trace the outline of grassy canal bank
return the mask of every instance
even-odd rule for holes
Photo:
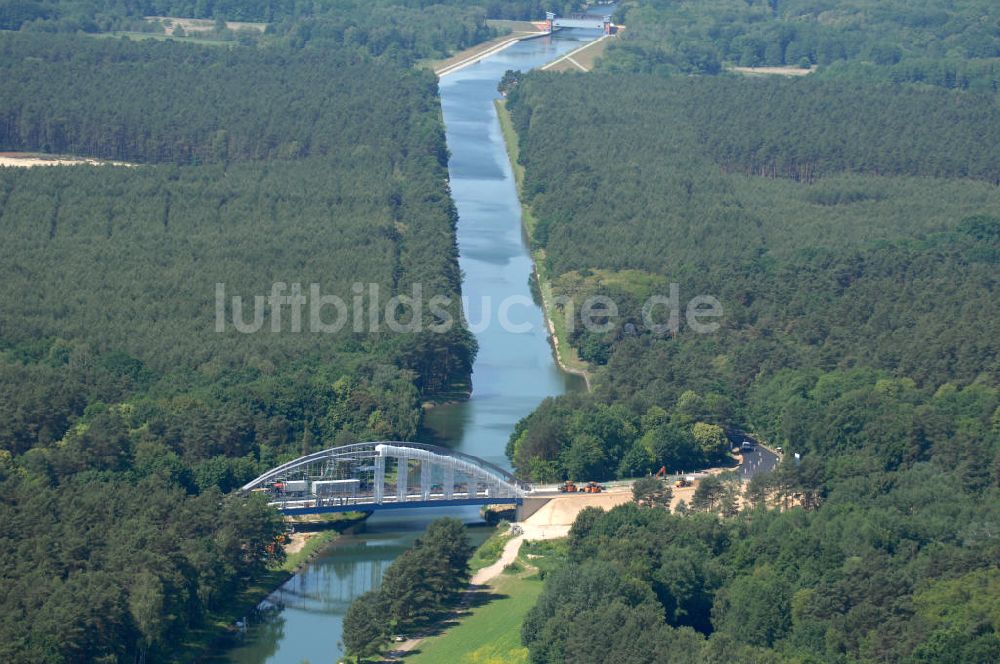
[[[496,580],[491,589],[494,599],[472,609],[457,624],[440,635],[423,640],[415,651],[404,660],[410,664],[462,663],[501,662],[505,664],[520,664],[528,662],[528,650],[520,643],[520,628],[525,616],[534,605],[543,588],[543,580],[536,574],[505,575]]]
[[[423,639],[404,661],[413,664],[431,664],[442,662],[457,664],[479,664],[483,663],[526,664],[529,660],[528,650],[521,644],[520,629],[526,615],[536,603],[544,587],[544,575],[558,567],[566,557],[566,539],[524,543],[515,562],[506,568],[502,574],[490,582],[487,598],[460,616],[458,621],[444,630],[441,634]],[[481,548],[488,548],[489,540]]]
[[[495,103],[507,151],[514,175],[521,204],[524,228],[529,240],[534,269],[534,276],[542,302],[543,311],[550,333],[556,359],[563,371],[582,376],[590,390],[591,384],[591,377],[589,364],[581,359],[569,342],[565,315],[556,305],[552,284],[546,269],[544,249],[534,246],[533,236],[537,221],[529,205],[524,202],[523,193],[524,167],[518,162],[519,154],[518,137],[511,118],[504,101],[498,99]]]
[[[539,26],[529,21],[487,20],[488,25],[502,32],[498,36],[463,50],[454,53],[449,57],[441,59],[425,59],[417,62],[417,66],[431,69],[440,76],[456,71],[483,58],[493,54],[523,39],[536,37],[546,34]]]

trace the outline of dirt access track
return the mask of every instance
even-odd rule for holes
[[[588,72],[592,70],[598,58],[602,57],[608,45],[611,35],[604,35],[543,66],[541,70],[558,72],[575,71]]]
[[[499,560],[495,563],[476,572],[469,582],[474,585],[485,585],[501,574],[505,566],[515,561],[522,542],[526,540],[545,540],[566,537],[580,512],[589,507],[597,507],[606,511],[623,504],[633,501],[632,481],[613,486],[598,494],[592,494],[581,492],[556,495],[524,521],[517,524],[522,530],[522,534],[509,540],[506,544]],[[696,479],[690,487],[673,487],[675,477],[667,479],[672,487],[671,509],[675,509],[682,500],[689,505],[700,480]],[[731,469],[714,468],[704,472],[700,475],[716,475]]]
[[[522,542],[526,540],[538,540],[555,539],[567,536],[572,525],[581,511],[589,507],[596,507],[606,510],[633,501],[631,486],[619,486],[598,494],[576,493],[556,496],[523,522],[517,524],[523,532],[507,542],[501,555],[497,562],[476,572],[470,580],[472,585],[484,585],[501,574],[505,567],[516,560]]]

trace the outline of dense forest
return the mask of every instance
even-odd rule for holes
[[[543,594],[524,622],[521,633],[534,664],[565,662],[677,663],[894,662],[985,664],[1000,659],[999,548],[991,527],[998,519],[996,493],[971,493],[956,478],[927,463],[899,472],[872,472],[825,483],[822,508],[782,510],[753,507],[728,520],[698,509],[671,515],[670,510],[626,505],[605,513],[593,507],[581,513],[570,533],[568,562],[546,578]]]
[[[0,508],[4,525],[1,653],[4,661],[163,661],[274,560],[273,539],[282,526],[272,510],[255,501],[223,496],[276,463],[325,446],[369,438],[413,438],[420,425],[423,399],[465,391],[476,344],[461,322],[454,209],[447,186],[445,145],[433,75],[355,50],[220,49],[173,43],[102,40],[70,35],[5,34],[0,37],[1,148],[114,158],[132,165],[0,168],[0,230],[4,237],[0,274]],[[337,296],[352,306],[355,283],[380,290],[380,304],[421,287],[425,299],[439,295],[451,301],[439,311],[403,311],[400,320],[429,325],[451,317],[450,332],[400,333],[384,324],[330,328],[335,309],[326,307],[316,328],[307,305],[297,330],[289,306],[282,317],[263,306],[279,283],[287,297],[299,283],[302,296]],[[260,317],[259,331],[248,335],[235,327]],[[218,284],[225,289],[220,330]],[[237,315],[233,297],[241,297],[246,307]]]
[[[859,81],[886,82],[912,84],[922,87],[931,86],[960,89],[993,94],[1000,93],[1000,58],[981,59],[914,57],[889,66],[879,66],[869,62],[839,62],[823,69],[817,76],[830,79],[844,78]]]
[[[930,392],[945,383],[995,382],[1000,371],[996,265],[1000,254],[1000,191],[995,183],[995,153],[978,138],[1000,130],[1000,119],[990,98],[964,93],[806,80],[651,79],[646,76],[595,76],[583,87],[567,76],[531,74],[510,94],[508,103],[521,133],[521,160],[526,167],[524,192],[537,220],[533,236],[556,292],[580,306],[589,295],[604,295],[616,301],[620,313],[611,330],[595,334],[576,324],[569,338],[584,359],[603,366],[593,398],[568,397],[544,405],[534,416],[540,426],[519,426],[508,451],[519,467],[537,477],[578,476],[582,456],[590,475],[626,475],[660,467],[689,468],[700,458],[692,426],[699,422],[731,428],[761,426],[746,409],[750,389],[785,369],[830,371],[858,366],[913,381]],[[724,303],[720,334],[656,335],[643,323],[642,306],[651,295],[667,295],[675,282],[684,301],[708,293]],[[650,441],[664,416],[648,414],[651,408],[677,419],[670,455]],[[607,416],[614,422],[615,437],[587,430]],[[586,135],[576,130],[579,116],[590,118]],[[760,99],[775,105],[748,113]],[[650,126],[669,126],[669,131],[649,133]]]
[[[170,43],[91,40],[57,34],[43,39],[31,34],[0,34],[0,149],[27,150],[84,155],[143,163],[200,164],[272,159],[293,160],[312,156],[363,157],[366,151],[391,153],[397,140],[425,144],[420,158],[444,162],[444,150],[436,123],[419,112],[434,103],[435,85],[431,76],[410,75],[404,83],[422,100],[415,107],[391,102],[400,77],[373,74],[373,66],[364,56],[346,51],[329,52],[241,49],[225,52]],[[385,113],[373,119],[366,112],[371,98],[386,98]],[[420,125],[410,136],[400,130],[412,123]],[[395,168],[398,156],[384,167]]]
[[[3,0],[0,4],[0,29],[15,30],[26,28],[45,31],[105,31],[122,19],[161,16],[210,19],[222,18],[233,21],[273,23],[292,18],[317,17],[327,15],[365,15],[371,9],[391,8],[400,15],[415,19],[423,12],[446,8],[452,13],[469,9],[489,18],[531,20],[543,19],[546,11],[569,13],[586,4],[580,0],[410,0],[205,0],[197,2],[190,0],[140,0],[136,2],[118,3],[101,0]]]
[[[507,452],[520,474],[538,480],[640,477],[662,467],[678,473],[721,461],[734,438],[745,431],[786,450],[786,461],[776,474],[739,486],[738,480],[707,480],[678,512],[636,506],[582,513],[570,536],[570,561],[546,580],[546,589],[521,630],[533,662],[711,662],[993,662],[1000,656],[1000,620],[991,594],[997,583],[996,503],[1000,493],[1000,315],[997,296],[1000,256],[1000,191],[994,143],[1000,120],[993,95],[894,85],[887,76],[852,76],[849,62],[837,76],[782,81],[613,74],[508,76],[508,106],[518,133],[525,203],[532,209],[532,246],[567,317],[595,294],[609,297],[619,310],[605,331],[587,331],[576,319],[567,339],[594,370],[593,392],[549,399],[514,429]],[[688,300],[706,294],[722,303],[718,330],[701,335],[684,318]],[[676,283],[680,325],[658,330],[642,312],[649,297],[670,295]]]
[[[948,0],[755,0],[640,0],[623,3],[616,19],[629,25],[622,38],[610,48],[605,66],[616,71],[717,74],[728,64],[750,67],[767,66],[812,67],[847,62],[867,63],[875,67],[892,69],[910,62],[930,59],[952,64],[971,59],[988,59],[1000,56],[1000,21],[990,0],[955,3]],[[997,90],[998,79],[977,78],[977,85]],[[952,80],[948,86],[957,87],[960,82]]]
[[[346,0],[313,8],[310,2],[301,8],[292,3],[283,8],[270,3],[259,12],[253,10],[253,4],[213,8],[211,3],[135,7],[131,5],[96,6],[92,3],[61,2],[53,4],[3,0],[0,4],[0,28],[30,32],[84,33],[98,36],[105,33],[115,33],[137,38],[162,37],[168,32],[171,41],[198,40],[217,45],[235,44],[300,49],[309,45],[346,52],[351,51],[411,63],[420,58],[440,58],[496,35],[498,31],[487,26],[483,8],[475,6],[409,6],[397,0],[377,2]],[[173,20],[179,18],[216,19],[204,29],[184,29],[184,24]],[[250,26],[227,23],[227,20],[264,21]],[[170,12],[167,18],[147,17],[149,12]]]

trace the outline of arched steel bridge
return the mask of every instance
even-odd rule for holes
[[[500,467],[473,456],[436,446],[406,442],[383,441],[340,446],[307,455],[274,468],[240,488],[243,493],[259,492],[268,494],[271,503],[289,516],[347,511],[496,504],[521,504],[531,487]]]

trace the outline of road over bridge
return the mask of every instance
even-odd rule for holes
[[[532,488],[500,467],[475,457],[441,447],[407,442],[382,441],[340,446],[307,455],[276,467],[242,487],[241,493],[266,493],[271,504],[289,516],[351,511],[498,504],[520,504]]]

